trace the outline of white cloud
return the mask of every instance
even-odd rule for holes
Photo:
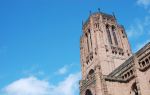
[[[75,73],[77,74],[70,74],[65,80],[60,82],[56,85],[52,85],[51,83],[46,80],[41,80],[35,77],[31,76],[32,77],[22,78],[20,79],[15,81],[4,88],[2,89],[3,93],[3,95],[60,95],[58,94],[65,95],[75,95],[75,92],[79,91],[78,90],[78,82],[80,78],[80,73]]]
[[[61,75],[62,75],[66,74],[68,70],[68,66],[63,66],[65,67],[60,68],[57,73]]]
[[[53,91],[52,95],[61,95],[59,94],[64,95],[75,95],[75,94],[78,90],[79,89],[78,85],[80,77],[81,76],[80,73],[76,73],[78,74],[72,74],[67,77],[64,81],[59,83],[58,86],[57,85]]]
[[[41,80],[39,80],[35,77],[30,77],[26,78],[23,78],[16,81],[12,83],[3,89],[4,93],[7,95],[47,95],[48,90],[50,87],[47,81]]]
[[[150,4],[150,0],[137,0],[137,4],[140,5],[144,6],[145,8],[149,8],[148,7]]]
[[[74,66],[76,65],[74,64],[68,64],[70,65],[66,65],[61,68],[57,70],[56,74],[60,75],[64,75],[65,74]]]
[[[137,38],[143,35],[148,34],[149,34],[150,31],[148,31],[150,24],[150,16],[145,16],[144,20],[142,21],[138,19],[136,19],[135,23],[130,26],[128,30],[127,28],[127,33],[129,38]]]
[[[127,29],[127,33],[129,38],[132,39],[136,40],[136,42],[139,42],[134,46],[133,51],[135,52],[140,49],[147,43],[150,41],[150,39],[147,37],[150,36],[150,26],[149,28],[150,24],[150,16],[145,16],[144,20],[142,20],[136,19],[136,22],[129,27],[129,29]],[[145,39],[142,37],[148,38],[146,41],[146,38],[144,42],[141,42],[143,41],[139,39]]]
[[[142,30],[144,30],[143,27],[144,27],[142,23],[143,22],[141,22],[137,20],[136,23],[130,26],[128,30],[127,28],[127,33],[129,38],[138,37],[142,35],[144,31]]]

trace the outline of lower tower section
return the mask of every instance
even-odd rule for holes
[[[106,83],[104,77],[101,72],[100,67],[98,64],[97,67],[96,65],[93,71],[92,72],[94,73],[89,74],[88,78],[84,80],[80,80],[80,95],[108,95],[108,93]]]

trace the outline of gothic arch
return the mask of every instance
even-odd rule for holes
[[[92,69],[91,69],[88,74],[89,75],[90,75],[94,74],[94,70]]]
[[[109,43],[112,44],[112,39],[110,31],[109,27],[110,28],[109,24],[106,24],[106,31]]]
[[[112,27],[112,32],[114,39],[116,45],[118,45],[117,37],[115,31],[116,31],[116,27],[113,25],[112,25],[111,29]]]
[[[92,95],[92,94],[91,90],[87,89],[85,93],[85,95]]]
[[[92,69],[88,72],[87,77],[87,79],[90,79],[93,74],[94,74],[94,70]]]

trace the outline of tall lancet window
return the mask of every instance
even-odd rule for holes
[[[113,27],[112,25],[112,29],[114,40],[115,44],[118,45],[118,43],[115,31],[116,30],[114,25]]]
[[[85,36],[86,36],[87,48],[88,51],[86,52],[89,52],[89,45],[88,34],[86,32]]]
[[[112,44],[112,40],[109,28],[109,25],[106,25],[106,30],[108,38],[109,43]]]
[[[92,49],[92,41],[91,32],[89,28],[88,30],[90,38],[90,43]]]
[[[92,95],[92,92],[88,89],[87,91],[86,89],[85,95]]]

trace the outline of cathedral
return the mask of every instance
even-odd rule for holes
[[[88,19],[83,23],[82,28],[83,33],[80,39],[80,56],[81,62],[82,78],[79,83],[80,87],[80,95],[150,95],[150,42],[148,43],[143,47],[135,53],[132,53],[130,45],[124,28],[123,25],[118,24],[118,23],[114,15],[107,14],[102,12],[94,12],[96,13],[91,13]]]

